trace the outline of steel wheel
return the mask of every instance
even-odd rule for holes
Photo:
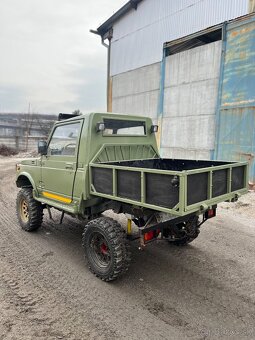
[[[20,216],[23,222],[26,223],[29,221],[29,213],[28,204],[25,199],[21,199],[23,200],[20,200]]]
[[[111,261],[111,255],[109,250],[109,246],[107,241],[103,235],[104,234],[102,234],[98,232],[94,232],[91,236],[90,240],[89,241],[89,251],[91,256],[94,260],[95,264],[100,267],[108,267]]]

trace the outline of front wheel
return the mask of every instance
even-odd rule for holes
[[[28,188],[24,188],[19,191],[19,192],[17,196],[16,205],[16,211],[18,220],[20,225],[22,229],[29,232],[37,229],[41,226],[43,218],[43,209],[41,203],[35,200],[33,197],[32,189]]]
[[[111,281],[116,279],[127,271],[129,266],[130,258],[127,241],[125,237],[125,234],[118,222],[108,217],[100,217],[90,222],[85,226],[83,234],[83,245],[86,257],[90,270],[98,277],[104,281]]]

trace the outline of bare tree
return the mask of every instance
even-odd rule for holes
[[[38,130],[38,127],[40,130],[40,135],[42,138],[47,137],[54,123],[54,119],[48,119],[47,115],[44,120],[43,115],[37,113],[31,112],[33,113],[28,113],[23,115],[24,136],[25,136],[25,150],[28,151],[28,147],[29,137],[31,137],[31,133],[33,129]]]
[[[36,124],[40,127],[42,135],[44,136],[48,136],[49,132],[52,128],[53,124],[54,126],[54,122],[53,120],[49,120],[45,119],[45,120],[40,116],[42,115],[35,114],[35,116]]]

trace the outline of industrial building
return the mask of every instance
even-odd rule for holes
[[[102,42],[108,49],[108,66],[107,97],[108,111],[139,114],[152,117],[159,125],[158,143],[163,157],[179,158],[240,160],[248,160],[250,164],[250,182],[255,183],[255,14],[255,0],[130,0],[94,32],[101,36]]]

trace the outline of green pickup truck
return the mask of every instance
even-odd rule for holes
[[[24,160],[16,166],[17,176],[16,184],[20,189],[17,198],[17,214],[20,225],[26,231],[34,231],[42,225],[44,208],[51,218],[51,207],[61,211],[60,224],[65,213],[83,220],[85,224],[82,241],[86,258],[90,269],[95,275],[105,281],[112,281],[127,271],[130,260],[129,241],[137,240],[141,249],[154,240],[166,240],[175,245],[186,245],[198,236],[200,227],[206,220],[215,216],[218,203],[225,201],[234,201],[247,192],[248,184],[248,164],[244,162],[226,162],[220,161],[168,159],[160,158],[155,136],[157,128],[148,117],[103,113],[93,113],[79,116],[62,115],[54,126],[47,141],[40,141],[37,146],[40,157]],[[110,208],[117,214],[124,213],[127,218],[127,227],[125,231],[116,220],[100,215]]]

